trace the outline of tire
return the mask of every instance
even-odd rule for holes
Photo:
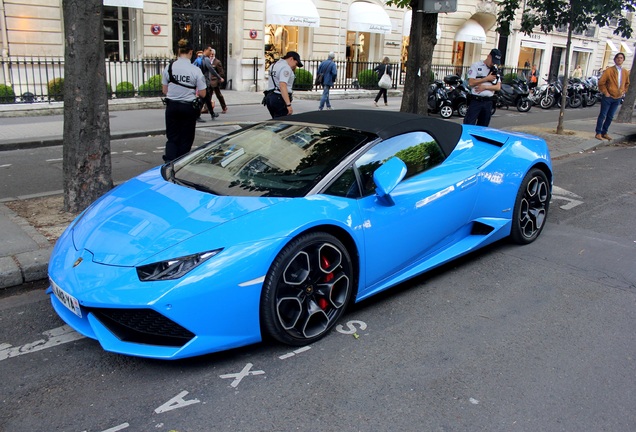
[[[468,109],[468,106],[466,102],[462,102],[457,106],[457,110],[458,116],[459,116],[463,118],[466,114]]]
[[[569,106],[572,108],[577,108],[581,107],[583,100],[581,95],[579,94],[574,94],[573,96],[569,98]]]
[[[448,105],[443,105],[440,109],[440,116],[445,119],[452,117],[453,111],[453,110],[452,106]]]
[[[550,109],[554,104],[554,97],[551,95],[547,95],[540,99],[539,106],[543,109]]]
[[[539,169],[533,167],[524,178],[518,191],[516,197],[513,215],[511,231],[511,238],[514,243],[522,245],[528,244],[536,240],[544,228],[547,217],[551,195],[550,184],[545,173]]]
[[[496,103],[493,102],[492,105],[491,112],[491,116],[494,115],[497,109]]]
[[[521,112],[529,112],[532,106],[532,102],[527,98],[520,98],[517,102],[516,106],[518,111]]]
[[[353,265],[347,249],[336,237],[326,233],[315,232],[300,236],[285,246],[275,259],[268,272],[263,287],[260,306],[261,324],[264,332],[280,342],[294,346],[307,345],[325,336],[343,314],[354,290],[354,282]]]

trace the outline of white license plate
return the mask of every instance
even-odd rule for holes
[[[50,280],[53,291],[57,299],[67,308],[81,319],[82,315],[78,300],[74,297],[67,293],[52,280]]]

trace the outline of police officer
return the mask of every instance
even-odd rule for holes
[[[290,51],[270,68],[270,75],[268,81],[267,93],[265,103],[272,117],[275,118],[293,114],[292,101],[292,92],[295,76],[294,72],[297,67],[303,67],[299,54],[294,51]]]
[[[479,61],[472,64],[468,72],[468,81],[471,91],[468,97],[468,109],[463,121],[464,124],[476,124],[482,126],[488,126],[491,118],[492,106],[494,102],[495,91],[501,90],[501,80],[495,65],[501,64],[501,52],[497,49],[492,49],[487,57],[484,61]]]
[[[199,115],[201,106],[198,98],[204,98],[206,94],[206,82],[201,69],[190,62],[192,56],[193,48],[186,39],[181,39],[178,44],[178,59],[167,66],[162,75],[162,90],[166,97],[167,106],[165,111],[166,131],[167,140],[163,157],[164,161],[169,162],[189,152],[192,146],[195,135],[196,121]]]

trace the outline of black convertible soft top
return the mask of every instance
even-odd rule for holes
[[[446,156],[450,154],[458,143],[462,133],[462,125],[457,123],[437,118],[421,116],[417,114],[369,109],[365,110],[346,109],[340,110],[314,111],[275,119],[278,121],[307,123],[336,126],[358,130],[374,134],[381,138],[385,139],[405,133],[417,131],[424,131],[430,134],[440,145]]]

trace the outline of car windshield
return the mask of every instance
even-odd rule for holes
[[[209,143],[175,162],[172,170],[168,167],[164,171],[167,179],[189,187],[219,195],[247,196],[296,197],[304,196],[312,187],[341,162],[343,158],[374,136],[349,129],[328,126],[274,122],[267,122],[218,139]]]

